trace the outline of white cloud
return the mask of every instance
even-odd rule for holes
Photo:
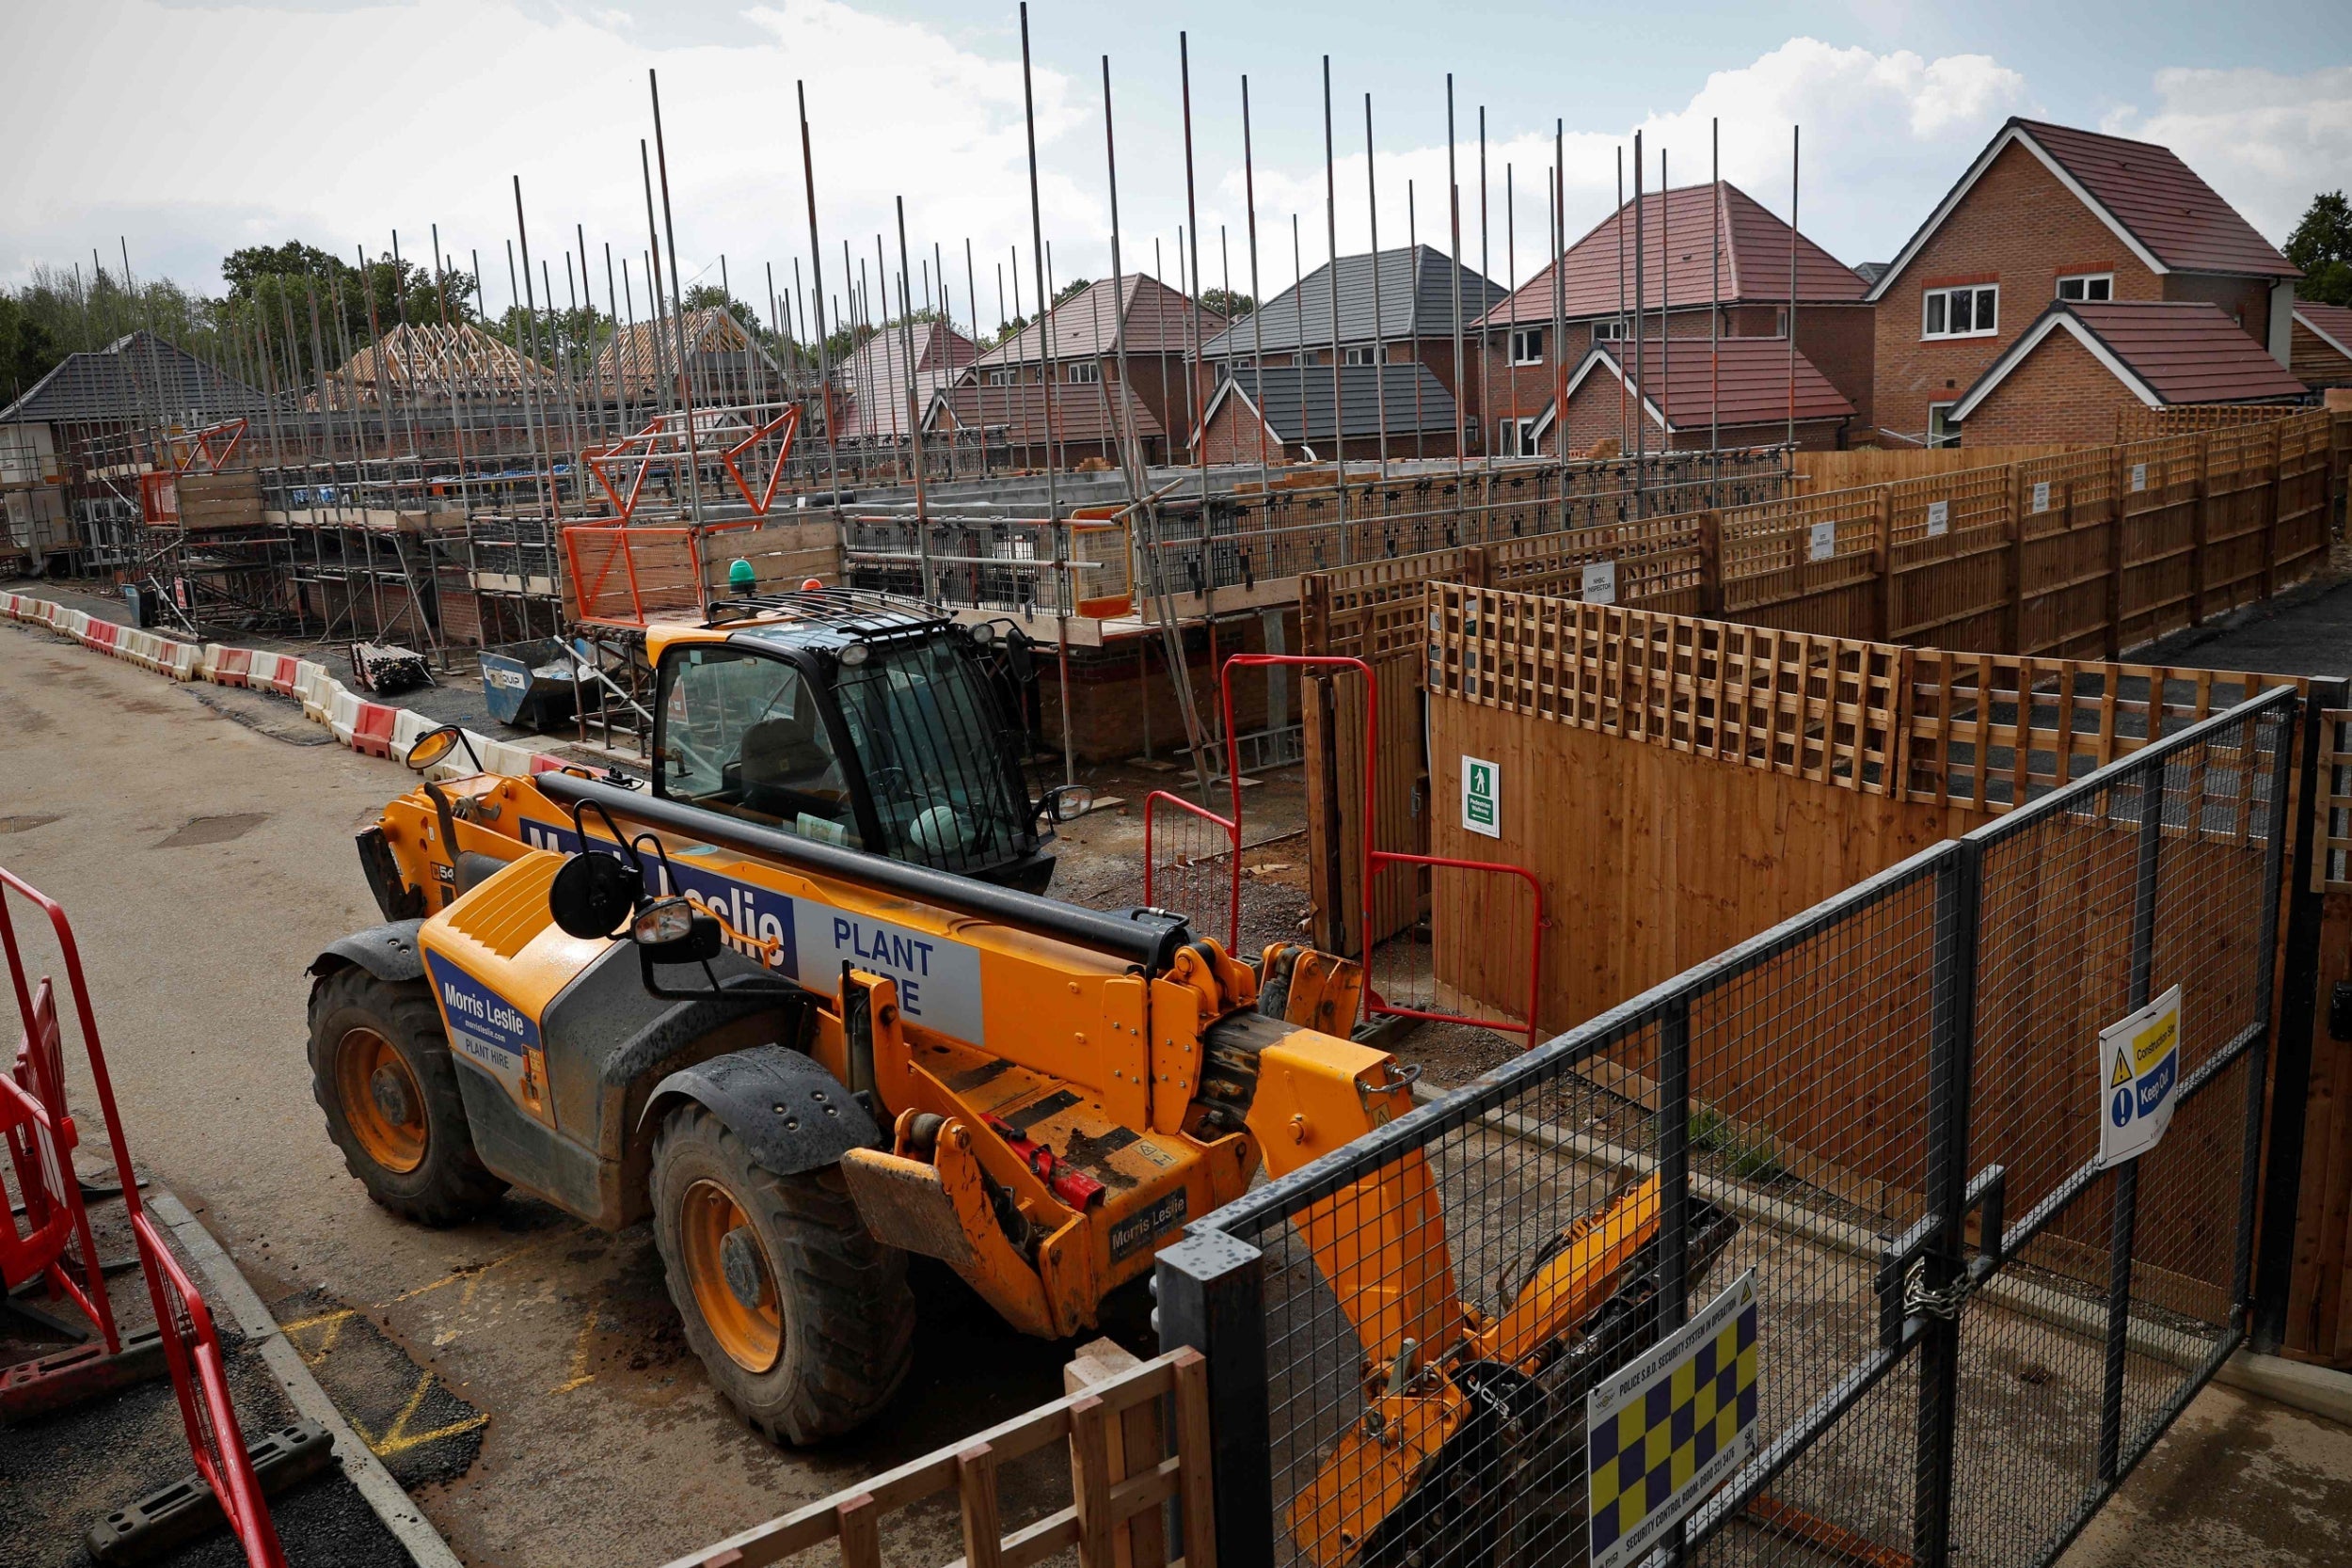
[[[2256,70],[2172,69],[2158,72],[2153,83],[2158,105],[2152,114],[2128,106],[2106,117],[2103,130],[2168,145],[2274,243],[2282,242],[2314,194],[2352,183],[2352,67],[2339,66],[2295,77]]]

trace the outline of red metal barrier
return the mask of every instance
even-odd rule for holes
[[[1183,874],[1196,869],[1214,857],[1184,853],[1182,847],[1169,863],[1173,877],[1162,876],[1157,851],[1160,842],[1155,822],[1155,809],[1164,804],[1181,814],[1180,819],[1189,826],[1207,824],[1220,835],[1225,847],[1218,854],[1232,861],[1232,883],[1228,895],[1226,948],[1230,954],[1237,954],[1238,943],[1240,833],[1238,819],[1229,820],[1170,792],[1153,789],[1147,797],[1144,809],[1144,901],[1147,906],[1163,907],[1163,896],[1182,900],[1184,913],[1197,916],[1207,911],[1189,907],[1192,895],[1202,887],[1202,879]]]
[[[1502,863],[1382,850],[1374,842],[1377,796],[1378,692],[1376,674],[1365,661],[1349,657],[1243,654],[1229,657],[1220,671],[1220,703],[1228,752],[1228,771],[1232,801],[1231,830],[1232,840],[1232,892],[1236,935],[1240,902],[1242,800],[1232,677],[1236,667],[1319,667],[1353,670],[1365,683],[1365,760],[1363,765],[1361,928],[1366,935],[1364,1008],[1366,1016],[1399,1016],[1461,1023],[1524,1036],[1531,1049],[1536,1040],[1543,908],[1541,884],[1524,868]],[[1529,939],[1528,1000],[1524,1023],[1461,1013],[1391,1005],[1378,994],[1370,934],[1375,928],[1375,895],[1377,871],[1386,866],[1445,868],[1518,879],[1532,895],[1532,927]]]
[[[0,1288],[14,1289],[37,1278],[43,1280],[52,1298],[69,1298],[99,1330],[106,1355],[119,1354],[121,1344],[72,1158],[79,1133],[66,1107],[60,1032],[51,985],[45,978],[27,995],[24,972],[16,960],[13,932],[1,924],[8,936],[11,970],[25,1027],[14,1058],[12,1075],[0,1080],[0,1123],[22,1197],[25,1229],[20,1233],[13,1212],[0,1239]]]
[[[64,1114],[62,1042],[48,978],[32,986],[14,926],[8,894],[21,895],[44,911],[56,939],[114,1164],[197,1467],[213,1491],[250,1568],[287,1568],[236,1418],[216,1334],[200,1295],[171,1254],[165,1238],[144,1212],[72,927],[61,906],[16,876],[0,867],[0,936],[28,1043],[21,1054],[38,1084],[45,1117],[36,1124],[56,1133],[56,1159],[47,1179],[80,1210],[79,1185],[70,1159],[72,1119]],[[109,1354],[120,1349],[85,1220],[78,1237],[94,1300],[82,1304],[105,1335]],[[12,1157],[18,1143],[13,1131],[9,1140]]]

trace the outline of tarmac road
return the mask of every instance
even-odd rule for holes
[[[1055,1397],[1070,1350],[1013,1334],[944,1270],[916,1277],[925,1320],[907,1391],[865,1434],[810,1454],[774,1451],[726,1417],[680,1337],[648,1231],[600,1234],[535,1201],[509,1197],[492,1219],[439,1232],[399,1222],[371,1203],[326,1138],[305,1063],[306,963],[326,942],[380,918],[361,880],[350,837],[411,780],[403,767],[324,745],[290,705],[260,694],[176,685],[28,627],[0,621],[0,862],[62,902],[73,923],[133,1151],[224,1242],[347,1416],[468,1561],[501,1565],[657,1564]],[[917,1511],[885,1543],[942,1561],[960,1552],[950,1510]],[[1008,1526],[1044,1492],[1008,1476]],[[31,931],[36,972],[57,972],[44,931]]]

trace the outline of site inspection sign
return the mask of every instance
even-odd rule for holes
[[[1500,838],[1500,768],[1495,762],[1464,755],[1462,759],[1461,784],[1461,806],[1462,827],[1467,831],[1493,838]]]
[[[1683,1519],[1751,1455],[1758,1404],[1758,1307],[1756,1270],[1750,1269],[1680,1330],[1594,1387],[1586,1402],[1589,1568],[1619,1568],[1642,1561],[1671,1528]]]
[[[2100,1166],[2106,1169],[2147,1152],[2157,1144],[2169,1125],[2181,1082],[2181,991],[2177,984],[2153,1002],[2102,1031],[2099,1037]]]

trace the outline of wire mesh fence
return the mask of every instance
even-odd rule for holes
[[[2299,698],[2281,688],[2215,716],[1879,875],[1208,1217],[1159,1267],[1166,1332],[1206,1350],[1233,1469],[1218,1478],[1225,1561],[1311,1568],[1590,1563],[1618,1518],[1588,1516],[1601,1469],[1586,1451],[1586,1395],[1739,1281],[1756,1300],[1750,1447],[1725,1481],[1654,1544],[1703,1563],[2037,1564],[2052,1560],[2245,1334],[2290,747]],[[2164,1140],[2136,1159],[2102,1164],[2101,1118],[2110,1108],[2100,1031],[2179,988],[2178,1086]],[[1683,1460],[1691,1434],[1669,1420],[1648,1434],[1661,1477]]]

